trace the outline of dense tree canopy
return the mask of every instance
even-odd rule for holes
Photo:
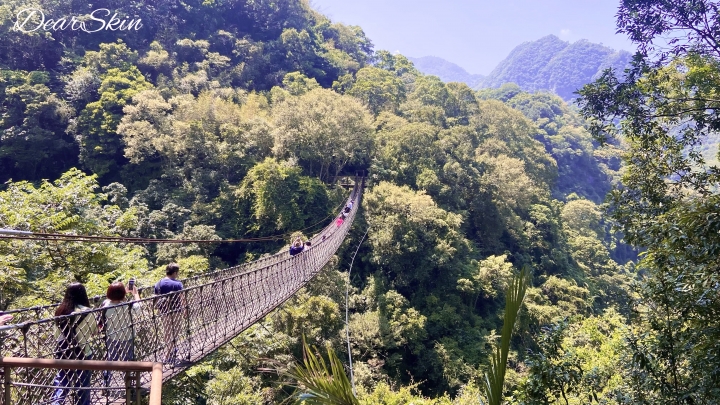
[[[102,1],[123,16],[142,18],[144,29],[119,33],[58,31],[25,33],[9,30],[19,9],[38,2],[19,0],[0,6],[0,226],[28,230],[159,238],[218,239],[314,233],[332,219],[346,196],[339,179],[365,171],[367,188],[353,229],[332,262],[290,301],[168,385],[163,394],[169,404],[277,404],[288,397],[282,376],[255,371],[280,363],[280,375],[302,352],[302,335],[312,344],[335,347],[343,360],[351,350],[359,395],[365,404],[420,403],[424,404],[477,403],[479,378],[486,371],[497,331],[501,329],[505,289],[518,269],[528,264],[534,271],[512,343],[506,393],[517,401],[555,401],[565,396],[578,403],[590,394],[607,399],[632,391],[617,364],[632,364],[620,347],[622,322],[631,322],[628,304],[634,297],[628,285],[636,276],[628,251],[604,214],[603,197],[619,179],[622,141],[603,148],[588,132],[585,121],[559,98],[545,93],[525,93],[516,84],[477,93],[462,83],[448,83],[420,73],[406,56],[377,51],[360,28],[333,23],[301,1]],[[143,285],[153,285],[170,261],[178,261],[188,276],[287,250],[286,241],[207,245],[62,244],[1,239],[0,244],[0,309],[57,301],[67,280],[83,281],[94,295],[113,281],[134,277]],[[713,95],[713,58],[685,58],[645,82],[649,87],[663,83],[671,93]],[[696,224],[711,208],[699,200],[694,208],[654,220]],[[76,2],[39,2],[49,15],[85,15],[87,5]],[[662,241],[668,252],[693,237],[663,228],[670,236]],[[598,64],[597,50],[583,43],[571,49],[594,57],[577,63]],[[676,179],[667,172],[650,179],[682,182],[688,176],[703,179],[696,171],[685,171]],[[691,241],[707,248],[691,255],[711,255],[713,238]],[[349,344],[344,341],[345,288],[348,292]],[[706,284],[714,281],[699,260],[695,271]],[[642,147],[628,135],[630,154]],[[639,234],[623,228],[629,240],[638,241]],[[635,339],[637,347],[653,347],[647,340]],[[632,164],[625,176],[640,176]]]
[[[715,402],[719,385],[716,375],[718,344],[718,325],[715,313],[718,306],[716,261],[717,234],[713,229],[719,169],[715,164],[706,162],[702,145],[714,144],[719,125],[715,98],[719,56],[714,38],[717,27],[717,4],[710,1],[648,2],[626,0],[622,2],[618,16],[618,27],[636,43],[639,50],[625,80],[618,79],[615,72],[608,71],[596,82],[581,91],[583,114],[591,120],[593,135],[602,140],[621,135],[628,144],[626,171],[622,179],[623,186],[612,193],[611,202],[615,217],[629,242],[646,250],[638,266],[646,275],[639,291],[641,299],[636,303],[639,318],[629,342],[634,354],[631,374],[634,397],[643,403],[703,404]]]

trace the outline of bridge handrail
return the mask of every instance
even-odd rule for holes
[[[149,372],[151,373],[149,405],[161,405],[163,376],[162,363],[152,362],[122,361],[76,360],[45,359],[40,358],[0,357],[0,368],[4,369],[2,387],[3,393],[2,397],[5,405],[12,404],[11,391],[11,387],[13,384],[11,377],[11,369],[15,368],[52,369],[88,370],[93,371]]]

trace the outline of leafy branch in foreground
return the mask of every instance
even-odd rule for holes
[[[504,321],[500,339],[500,345],[495,350],[489,371],[485,376],[485,392],[488,399],[489,405],[500,405],[503,397],[502,395],[508,355],[512,332],[530,280],[530,270],[528,266],[524,266],[520,273],[516,274],[511,281],[507,289]]]
[[[292,379],[297,390],[290,399],[298,403],[310,405],[359,405],[359,401],[353,393],[352,387],[341,362],[332,348],[327,347],[328,363],[321,355],[317,354],[317,347],[309,346],[303,336],[303,359],[302,364],[296,363],[291,365],[282,375]]]

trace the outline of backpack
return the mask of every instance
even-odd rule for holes
[[[65,321],[63,325],[58,322],[58,326],[60,330],[60,336],[57,338],[54,356],[57,359],[82,360],[86,357],[83,349],[78,342],[76,336],[76,326],[83,320],[85,316],[81,316],[76,319]]]

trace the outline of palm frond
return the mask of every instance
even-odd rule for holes
[[[490,405],[500,405],[503,399],[502,395],[510,343],[514,326],[526,292],[527,287],[530,281],[530,270],[528,266],[524,266],[522,270],[514,276],[508,287],[506,294],[506,303],[503,326],[501,334],[499,347],[496,347],[491,362],[490,370],[485,374],[484,387]]]
[[[322,356],[317,354],[317,349],[308,345],[303,336],[303,364],[292,364],[283,375],[292,379],[297,390],[294,395],[295,403],[301,403],[309,405],[359,405],[359,401],[353,393],[351,384],[345,372],[343,365],[331,347],[327,347],[328,363]]]

